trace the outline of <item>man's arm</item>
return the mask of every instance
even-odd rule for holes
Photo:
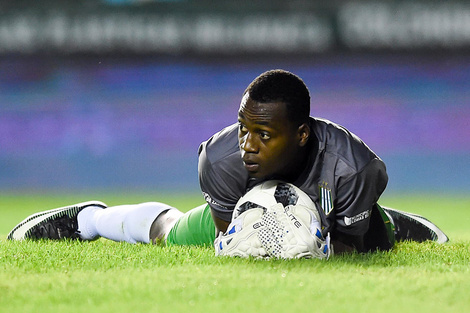
[[[384,164],[380,159],[372,159],[363,169],[347,179],[342,181],[336,192],[337,193],[334,210],[334,215],[330,217],[336,219],[329,223],[334,226],[336,232],[342,233],[348,236],[355,235],[362,235],[367,231],[369,224],[370,212],[373,206],[378,200],[385,188],[388,180]]]
[[[331,222],[334,226],[334,231],[332,231],[332,240],[334,248],[337,241],[336,247],[340,247],[345,244],[345,248],[352,247],[359,252],[365,252],[364,234],[366,233],[369,226],[370,217],[372,208],[385,188],[388,180],[386,172],[385,166],[381,160],[377,158],[372,160],[366,167],[343,183],[337,191],[338,196],[334,211],[335,214],[330,217],[335,219]]]
[[[248,176],[248,172],[244,169],[240,154],[238,143],[238,122],[216,134],[207,141],[201,144],[199,149],[198,170],[199,181],[201,190],[207,203],[211,208],[211,212],[217,231],[221,231],[225,232],[230,222],[234,206],[240,197],[245,193]]]
[[[226,221],[219,218],[212,213],[212,209],[211,212],[211,213],[216,229],[216,234],[220,234],[218,233],[223,232],[225,233],[230,223]]]

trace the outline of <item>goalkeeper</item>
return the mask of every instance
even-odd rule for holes
[[[34,214],[18,225],[8,235],[8,239],[43,238],[55,239],[66,238],[76,238],[91,240],[101,237],[134,243],[164,240],[167,244],[190,245],[211,245],[219,231],[225,232],[231,220],[234,207],[240,197],[257,184],[266,180],[275,179],[292,183],[310,196],[320,214],[323,235],[330,233],[335,252],[354,251],[364,252],[390,249],[396,240],[435,241],[442,243],[448,240],[445,234],[431,222],[420,216],[382,207],[377,203],[387,184],[388,179],[384,162],[356,136],[343,127],[325,119],[310,117],[310,96],[307,87],[298,76],[283,70],[271,70],[260,75],[248,86],[243,95],[238,113],[238,122],[225,128],[200,145],[198,170],[200,185],[206,203],[184,214],[172,207],[156,202],[108,207],[100,202],[93,201]]]

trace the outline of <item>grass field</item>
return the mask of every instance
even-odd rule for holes
[[[262,311],[285,312],[466,312],[470,306],[470,228],[470,196],[441,197],[436,195],[385,197],[380,204],[423,214],[441,227],[452,240],[446,245],[401,243],[389,252],[335,256],[327,261],[314,260],[266,261],[247,259],[216,258],[211,248],[181,247],[163,247],[141,244],[133,245],[100,240],[93,242],[7,242],[5,238],[9,230],[30,213],[90,199],[82,196],[2,194],[0,198],[0,312],[144,312],[258,312]],[[158,199],[186,210],[201,202],[198,197],[122,195],[94,197],[111,205]]]

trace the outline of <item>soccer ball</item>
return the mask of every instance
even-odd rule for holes
[[[257,185],[240,198],[235,207],[231,222],[225,233],[221,232],[214,242],[216,255],[245,257],[280,258],[284,259],[299,258],[312,258],[327,259],[331,253],[330,238],[328,233],[326,237],[322,234],[321,219],[315,204],[308,195],[292,184],[280,181],[272,180]]]
[[[274,180],[269,180],[257,185],[240,198],[235,207],[232,219],[236,219],[239,215],[248,210],[256,207],[264,209],[264,211],[280,202],[285,208],[290,205],[301,205],[315,212],[316,218],[320,221],[315,204],[308,195],[299,188],[290,183]]]

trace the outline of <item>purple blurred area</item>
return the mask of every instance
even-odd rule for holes
[[[49,58],[41,57],[3,58],[0,62],[0,190],[117,190],[122,189],[147,192],[154,190],[198,190],[197,173],[197,151],[199,143],[223,127],[235,122],[240,98],[247,85],[261,72],[274,68],[284,68],[301,76],[309,87],[312,99],[311,115],[327,118],[343,125],[363,139],[388,164],[390,192],[417,191],[464,192],[470,190],[470,69],[470,58],[464,56],[430,57],[362,54],[357,55],[305,58],[294,61],[249,59],[226,59],[206,60],[159,58],[126,59],[114,57]]]

